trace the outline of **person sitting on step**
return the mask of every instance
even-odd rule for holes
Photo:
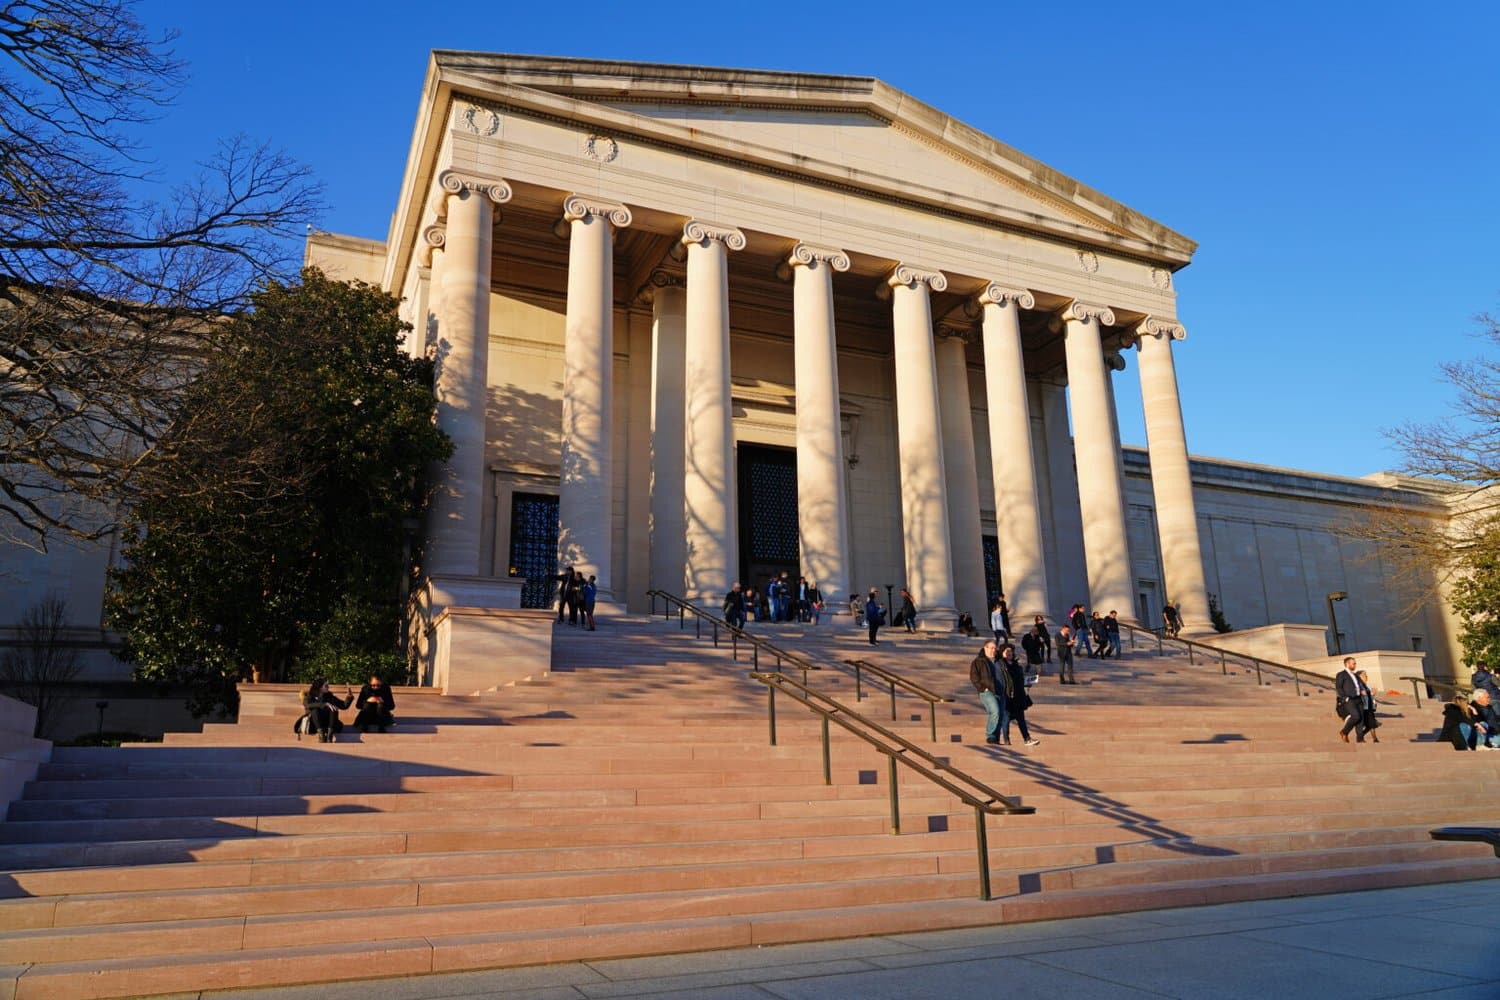
[[[338,710],[349,709],[352,699],[352,692],[346,684],[346,696],[341,700],[331,692],[331,685],[324,678],[316,678],[303,697],[303,707],[311,715],[315,716],[320,742],[334,742],[334,736],[344,728],[338,717]]]
[[[366,733],[371,725],[378,727],[379,732],[384,733],[390,725],[394,724],[393,712],[395,699],[391,690],[378,675],[372,674],[368,683],[363,686],[356,702],[356,707],[360,710],[354,721],[362,733]]]

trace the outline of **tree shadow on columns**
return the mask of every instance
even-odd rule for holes
[[[704,467],[703,460],[709,458],[719,442],[702,442],[695,433],[696,417],[716,404],[706,397],[698,402],[696,411],[689,409],[684,413],[684,531],[684,597],[690,600],[703,594],[727,589],[715,574],[721,570],[731,581],[736,571],[732,538],[736,520],[733,503],[735,474],[732,447],[721,457],[725,467],[719,475]],[[722,554],[723,567],[705,566],[703,561],[711,555],[693,550],[694,537],[716,534],[723,538],[725,545]],[[686,485],[692,477],[705,486],[707,494],[697,504]],[[722,516],[722,524],[713,523]]]

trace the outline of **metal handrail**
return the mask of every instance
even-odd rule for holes
[[[1249,663],[1254,666],[1257,684],[1263,685],[1262,667],[1292,676],[1296,694],[1300,696],[1303,679],[1320,688],[1331,689],[1335,683],[1333,678],[1278,662],[1181,637],[1164,637],[1155,631],[1121,621],[1118,625],[1130,634],[1131,648],[1135,648],[1136,633],[1145,633],[1156,640],[1158,656],[1163,654],[1165,642],[1180,643],[1186,648],[1190,665],[1196,665],[1194,650],[1206,651],[1210,655],[1217,654],[1221,664],[1221,673],[1227,675],[1227,659],[1232,658]]]
[[[896,687],[900,686],[914,695],[928,702],[932,742],[937,742],[935,716],[936,704],[955,700],[937,693],[892,671],[862,659],[847,659],[843,661],[854,668],[856,687],[856,702],[862,700],[862,673],[868,672],[889,683],[891,721],[897,721]]]
[[[713,645],[719,647],[719,632],[722,628],[730,636],[733,660],[738,661],[738,644],[742,640],[751,646],[752,670],[760,670],[759,654],[762,649],[775,658],[777,670],[785,660],[801,671],[806,682],[808,672],[824,669],[804,655],[781,648],[763,637],[752,634],[679,597],[658,589],[647,591],[650,615],[654,616],[656,598],[662,598],[665,606],[664,618],[670,618],[674,604],[679,616],[680,628],[684,628],[687,614],[694,615],[696,636],[702,638],[702,625],[705,621],[711,625]]]
[[[1415,708],[1420,708],[1422,703],[1419,689],[1419,685],[1425,684],[1450,691],[1457,695],[1471,696],[1474,690],[1472,686],[1461,682],[1456,678],[1402,676],[1397,679],[1408,681],[1412,683],[1415,701]]]
[[[985,815],[1027,815],[1036,813],[1035,807],[1022,804],[1019,797],[1007,796],[829,696],[778,672],[753,671],[750,676],[768,687],[768,721],[771,746],[777,745],[775,694],[779,691],[808,708],[820,717],[825,784],[832,785],[830,723],[836,723],[887,757],[892,834],[901,834],[897,763],[901,764],[953,795],[974,809],[981,900],[992,899],[986,820]]]

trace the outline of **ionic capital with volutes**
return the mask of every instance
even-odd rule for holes
[[[632,221],[632,215],[627,206],[619,203],[590,198],[574,193],[563,200],[563,218],[565,222],[586,221],[591,218],[599,218],[609,222],[617,229],[628,227]]]
[[[661,267],[653,268],[645,283],[637,290],[636,297],[639,301],[649,304],[654,303],[658,291],[671,288],[682,289],[686,286],[685,278],[681,273]]]
[[[1095,322],[1100,326],[1113,326],[1117,318],[1108,306],[1089,304],[1078,300],[1074,300],[1059,313],[1059,319],[1065,322]]]
[[[1137,338],[1151,337],[1172,340],[1183,340],[1186,336],[1185,329],[1175,321],[1164,320],[1153,317],[1147,317],[1135,327],[1134,333]]]
[[[485,196],[495,205],[506,203],[513,197],[512,189],[505,180],[497,178],[484,178],[450,169],[442,171],[438,176],[437,182],[440,189],[450,195],[471,192]],[[445,202],[445,198],[439,200]]]
[[[792,249],[786,263],[792,267],[804,266],[813,267],[820,263],[825,264],[835,271],[840,272],[848,271],[851,265],[850,259],[844,251],[840,249],[819,246],[799,241]]]
[[[934,334],[936,340],[940,342],[951,339],[961,341],[967,345],[971,345],[980,343],[978,333],[971,328],[946,324],[940,324],[935,327]]]
[[[946,276],[940,271],[900,262],[892,271],[882,287],[889,288],[904,287],[913,288],[920,284],[924,284],[934,292],[941,292],[947,289],[948,284]]]
[[[713,241],[721,243],[729,250],[740,251],[746,246],[746,239],[742,231],[736,228],[709,223],[698,220],[692,220],[684,225],[682,243],[689,246],[696,245],[705,246]]]
[[[1034,297],[1028,290],[1008,288],[992,282],[983,289],[977,299],[980,306],[997,305],[1001,306],[1012,305],[1021,309],[1032,309],[1036,306]]]
[[[446,226],[440,223],[426,226],[422,231],[418,252],[419,261],[423,267],[431,267],[433,251],[444,249],[446,238]]]

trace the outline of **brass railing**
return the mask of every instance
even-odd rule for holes
[[[1402,676],[1398,679],[1412,682],[1416,708],[1420,708],[1422,703],[1419,685],[1426,685],[1448,691],[1455,695],[1471,696],[1473,692],[1472,686],[1464,683],[1455,678]]]
[[[647,591],[650,613],[654,617],[657,599],[662,599],[665,610],[664,618],[669,619],[675,609],[679,618],[680,628],[685,629],[685,620],[690,615],[694,618],[696,635],[701,639],[704,623],[710,624],[714,647],[719,647],[721,629],[731,641],[732,659],[738,661],[738,645],[744,641],[751,649],[751,670],[760,670],[760,654],[762,650],[775,659],[778,671],[787,662],[802,671],[805,683],[808,672],[824,669],[804,655],[781,648],[763,637],[744,630],[681,598],[661,590],[655,589]]]
[[[843,661],[854,668],[856,698],[857,702],[863,699],[863,673],[869,673],[889,684],[891,721],[897,721],[897,687],[901,688],[926,701],[929,706],[929,717],[932,741],[937,742],[935,715],[937,704],[955,700],[939,694],[899,674],[862,659],[847,659]]]
[[[986,815],[1033,814],[1036,807],[1024,805],[1018,797],[1006,796],[933,754],[832,698],[779,672],[753,671],[750,676],[768,687],[768,723],[771,746],[777,745],[776,698],[778,691],[803,705],[820,717],[824,784],[832,784],[830,725],[835,723],[872,747],[887,758],[891,826],[893,836],[901,833],[899,797],[898,763],[953,795],[974,809],[977,857],[981,900],[992,899]]]
[[[1180,637],[1165,637],[1158,631],[1120,622],[1120,628],[1129,633],[1131,649],[1136,649],[1137,633],[1146,636],[1155,641],[1158,655],[1163,654],[1167,643],[1174,643],[1186,649],[1190,665],[1196,665],[1195,653],[1207,660],[1217,657],[1221,667],[1221,673],[1227,675],[1227,664],[1230,659],[1253,666],[1258,686],[1264,684],[1263,669],[1282,675],[1290,675],[1297,695],[1302,695],[1301,687],[1304,682],[1323,690],[1332,690],[1335,682],[1331,677],[1271,660]]]

